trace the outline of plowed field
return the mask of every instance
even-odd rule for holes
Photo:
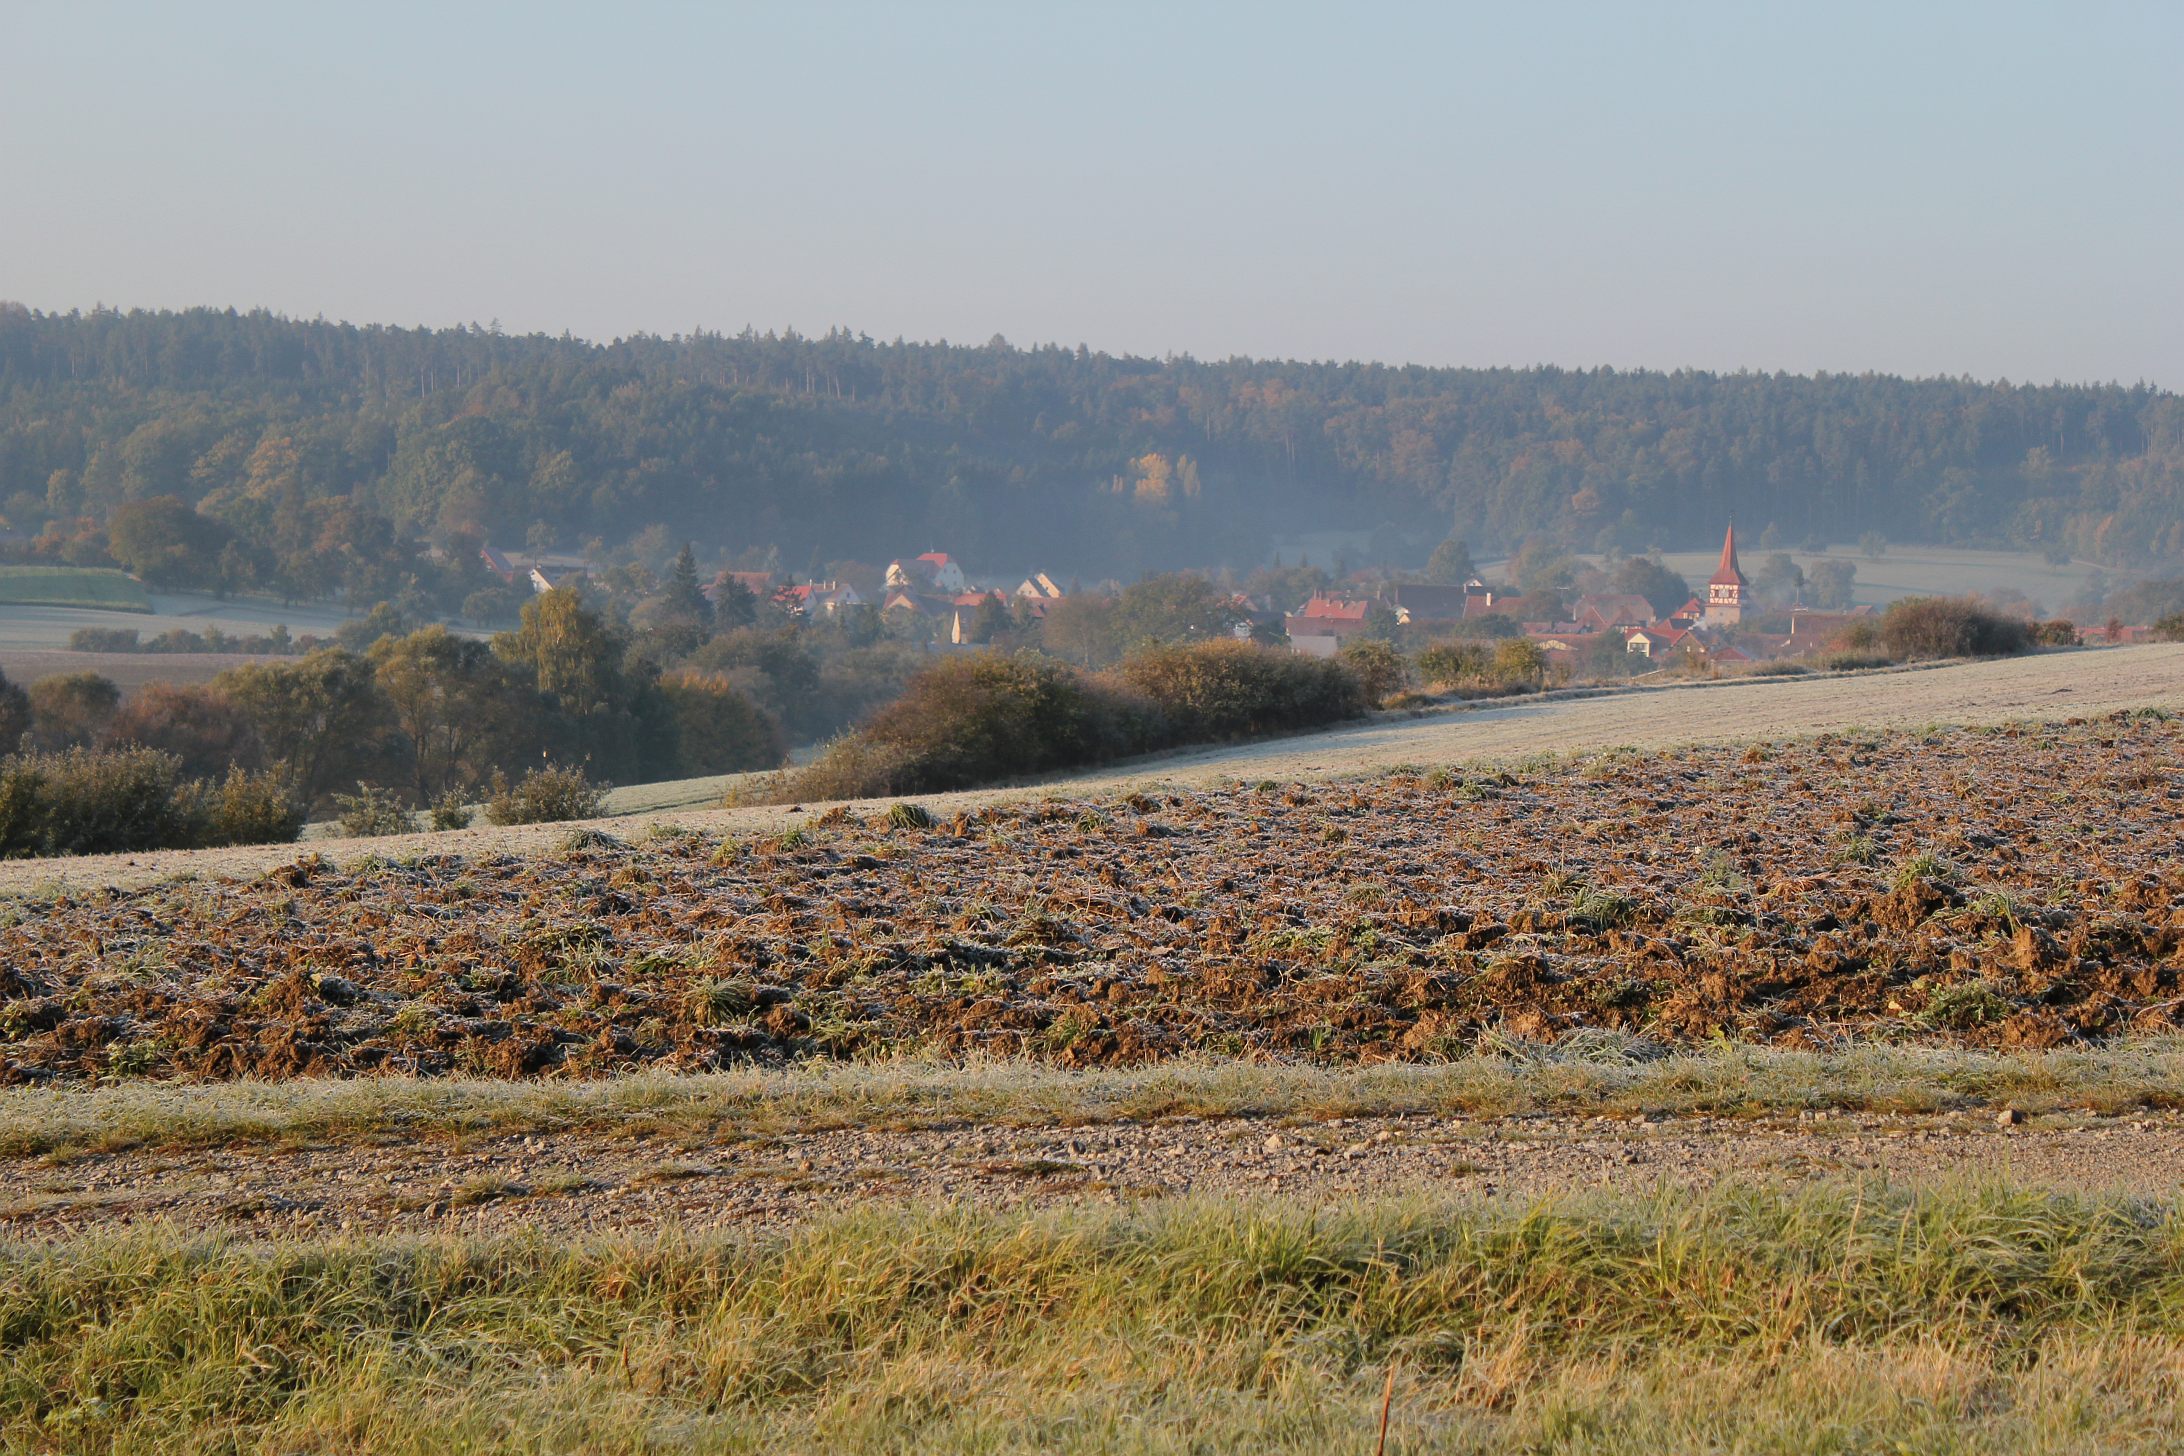
[[[0,942],[0,1077],[10,1081],[148,1076],[203,1080],[406,1071],[532,1077],[920,1050],[1021,1055],[1061,1065],[1131,1064],[1205,1053],[1330,1062],[1441,1058],[1494,1038],[1556,1038],[1587,1028],[1811,1046],[1853,1034],[2041,1047],[2184,1022],[2184,727],[2139,712],[2055,726],[1826,735],[1794,745],[1610,753],[1501,771],[1397,771],[1371,779],[1015,800],[923,825],[873,809],[831,811],[804,829],[726,841],[685,829],[627,844],[592,833],[549,853],[432,856],[346,867],[308,856],[240,885],[189,883],[75,894],[12,906]]]

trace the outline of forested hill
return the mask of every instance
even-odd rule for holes
[[[1871,530],[1897,540],[2064,549],[2120,563],[2184,556],[2184,398],[2143,387],[1985,384],[1963,380],[1136,359],[1057,347],[883,343],[855,335],[638,337],[608,345],[471,328],[408,331],[217,311],[48,314],[0,304],[0,511],[17,532],[103,517],[124,502],[175,494],[265,551],[316,509],[430,540],[468,532],[500,541],[619,542],[650,523],[729,552],[777,546],[786,566],[942,547],[995,571],[1033,564],[1084,575],[1259,558],[1277,531],[1382,525],[1418,553],[1452,529],[1487,550],[1544,532],[1573,547],[1714,541],[1726,514],[1792,541],[1850,541]]]

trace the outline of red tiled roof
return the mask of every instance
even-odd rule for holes
[[[1361,622],[1365,620],[1370,604],[1361,600],[1328,597],[1315,593],[1294,616],[1315,619],[1344,620]]]

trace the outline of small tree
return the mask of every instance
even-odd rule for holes
[[[1547,655],[1537,642],[1521,637],[1502,640],[1495,648],[1491,669],[1493,676],[1507,685],[1537,687],[1545,681],[1549,666]]]
[[[1345,642],[1339,650],[1338,659],[1358,680],[1368,701],[1378,703],[1403,690],[1409,680],[1409,663],[1388,641],[1375,637],[1358,637]]]
[[[499,826],[597,818],[611,785],[591,781],[580,767],[545,764],[531,769],[513,786],[501,771],[494,772],[491,792],[484,809],[489,822]]]
[[[1424,574],[1428,581],[1436,584],[1459,585],[1469,581],[1476,575],[1476,567],[1467,541],[1452,535],[1437,545],[1427,562]]]

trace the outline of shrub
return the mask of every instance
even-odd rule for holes
[[[1381,702],[1403,690],[1408,685],[1410,664],[1391,644],[1376,638],[1352,638],[1341,646],[1337,660],[1356,677],[1368,702]]]
[[[429,821],[433,831],[450,831],[468,828],[473,819],[473,809],[456,793],[450,790],[434,801],[429,810]]]
[[[2156,640],[2167,642],[2184,642],[2184,611],[2163,616],[2153,624],[2153,635]]]
[[[544,765],[532,768],[512,786],[504,774],[496,769],[485,808],[488,822],[500,826],[595,818],[600,815],[603,801],[612,785],[590,781],[581,767]]]
[[[1853,671],[1892,666],[1892,658],[1877,652],[1848,650],[1828,654],[1819,659],[1819,664],[1823,669],[1831,671]]]
[[[2066,619],[2052,619],[2033,623],[2030,629],[2033,645],[2041,647],[2068,647],[2081,645],[2080,635],[2074,623]]]
[[[296,839],[305,821],[304,807],[281,777],[272,773],[252,774],[233,766],[218,784],[200,785],[200,799],[205,819],[204,842],[211,844],[288,843]]]
[[[195,839],[193,819],[181,800],[179,766],[172,756],[143,749],[100,753],[76,747],[65,752],[22,755],[7,760],[0,770],[0,852],[12,857],[120,852],[188,844]]]
[[[79,747],[62,752],[24,754],[0,760],[0,854],[7,857],[107,853],[293,840],[302,825],[301,813],[276,778],[233,771],[217,786],[187,780],[173,756],[143,749],[96,751]]]
[[[411,832],[415,827],[412,813],[394,790],[374,786],[360,781],[357,795],[333,795],[338,814],[338,822],[344,834],[353,837],[378,837]]]
[[[75,629],[71,634],[68,642],[69,650],[77,652],[134,653],[141,650],[139,629],[121,629],[85,627]]]
[[[1891,604],[1884,613],[1879,628],[1882,642],[1893,657],[1909,660],[2011,655],[2028,651],[2032,636],[2025,622],[1993,612],[1975,601],[1959,598],[1906,598]]]
[[[877,713],[863,729],[835,741],[810,765],[774,778],[749,798],[775,800],[884,797],[950,790],[1059,769],[1085,766],[1154,748],[1310,727],[1357,715],[1365,705],[1357,677],[1342,665],[1224,638],[1141,651],[1113,673],[1095,678],[1036,654],[967,656],[947,660],[914,676],[902,697]]]
[[[1365,708],[1366,689],[1357,673],[1345,664],[1227,639],[1146,649],[1126,660],[1115,676],[1153,705],[1161,717],[1166,743],[1215,741],[1313,727],[1355,716]]]
[[[1491,662],[1491,649],[1478,641],[1435,642],[1419,652],[1416,665],[1421,678],[1427,683],[1440,686],[1453,686],[1484,681]]]
[[[1544,682],[1549,666],[1545,650],[1528,638],[1510,638],[1502,641],[1496,646],[1490,668],[1491,675],[1503,684],[1522,686],[1538,686]]]
[[[1011,657],[983,655],[947,660],[913,677],[903,696],[880,711],[862,731],[832,745],[807,772],[793,777],[797,793],[809,797],[865,797],[963,788],[988,781],[1100,761],[1150,745],[1156,716],[1150,706],[1105,691],[1077,670],[1028,654]]]

